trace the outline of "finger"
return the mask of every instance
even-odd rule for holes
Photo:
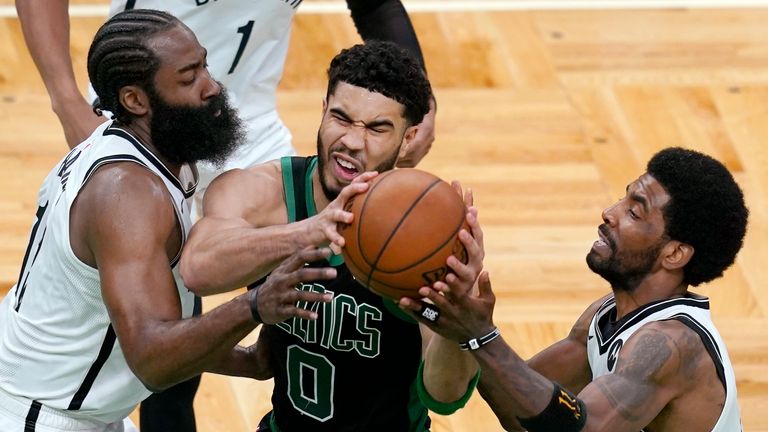
[[[345,243],[344,237],[339,233],[337,229],[337,225],[333,225],[325,228],[324,233],[329,242],[334,243],[339,247],[343,247]]]
[[[467,224],[470,226],[471,233],[484,255],[484,237],[482,229],[480,226],[478,216],[478,210],[474,207],[470,207],[466,217]]]
[[[343,250],[342,252],[343,245],[344,244],[340,245],[337,243],[330,243],[329,246],[330,249],[334,255],[338,255],[342,254]]]
[[[464,196],[464,202],[467,207],[470,207],[474,205],[474,199],[473,192],[471,188],[467,188],[465,191]]]
[[[421,304],[419,301],[409,297],[403,297],[397,302],[399,307],[403,310],[407,311],[416,312],[421,308]]]
[[[318,261],[326,258],[330,255],[330,251],[326,248],[319,248],[312,246],[308,246],[299,252],[298,257],[298,261],[300,265],[295,268],[298,268],[304,264]]]
[[[447,265],[452,271],[445,276],[445,282],[450,285],[451,291],[457,285],[463,282],[473,282],[479,273],[480,267],[473,271],[473,267],[463,263],[459,260],[452,256],[447,259]]]
[[[343,188],[339,194],[335,201],[340,203],[342,208],[348,200],[358,194],[366,191],[369,187],[369,183],[362,181],[358,181],[359,178],[366,174],[365,172],[353,180],[353,182]]]
[[[333,299],[333,295],[330,293],[321,293],[309,291],[299,290],[295,290],[296,294],[295,301],[290,301],[291,304],[294,304],[299,301],[303,302],[312,303],[328,303]]]
[[[344,210],[338,209],[340,210],[335,210],[330,213],[330,219],[338,224],[339,223],[347,224],[351,224],[354,219],[354,214],[348,210]]]
[[[466,230],[462,229],[459,233],[459,238],[466,253],[467,263],[462,262],[460,258],[455,255],[449,256],[446,260],[446,264],[461,281],[468,282],[474,282],[483,266],[484,252],[477,244],[474,239]],[[449,280],[447,275],[445,280],[452,284],[459,281]]]
[[[327,251],[324,251],[313,246],[308,246],[303,249],[293,254],[284,260],[272,273],[277,274],[291,273],[302,267],[307,263],[317,261],[324,258],[327,254]]]
[[[482,266],[484,258],[484,251],[477,239],[464,229],[459,232],[459,238],[467,252],[468,256],[467,264],[471,266],[476,270],[479,271]],[[477,277],[476,273],[473,277]]]
[[[448,294],[452,292],[451,287],[450,289],[449,284],[453,284],[457,278],[456,275],[449,273],[446,277],[446,282],[438,281],[432,284],[432,289],[440,293],[444,294]]]
[[[478,280],[479,292],[479,296],[482,298],[493,298],[494,296],[491,288],[491,284],[489,274],[487,271],[483,271],[480,275]]]
[[[462,197],[463,195],[462,188],[460,182],[456,180],[453,180],[451,183],[451,187],[456,191],[459,196]]]
[[[318,318],[318,314],[314,311],[309,310],[294,306],[289,306],[282,308],[281,313],[284,316],[294,316],[302,319],[311,320],[315,320]]]
[[[366,171],[353,179],[352,183],[364,182],[365,183],[374,178],[378,175],[378,171]]]
[[[436,291],[427,287],[419,289],[419,294],[425,299],[427,299],[441,309],[445,309],[450,307],[450,302],[447,298]]]
[[[305,282],[317,280],[330,280],[335,278],[337,274],[336,269],[329,267],[316,268],[310,267],[305,267],[292,274],[292,283]]]

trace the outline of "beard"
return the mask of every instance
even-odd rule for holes
[[[322,190],[325,196],[329,201],[333,201],[341,193],[341,188],[336,188],[332,189],[329,185],[326,176],[325,169],[331,153],[335,151],[342,154],[343,145],[339,145],[336,149],[329,148],[326,155],[322,153],[323,146],[319,130],[317,136],[317,147],[319,178]],[[400,149],[399,145],[394,152],[384,161],[371,170],[381,172],[392,170],[395,166]],[[349,156],[359,161],[360,157],[356,157],[355,153],[348,153]]]
[[[646,250],[629,252],[617,250],[615,242],[605,225],[601,225],[600,230],[603,234],[612,254],[607,258],[601,258],[593,249],[588,253],[586,260],[589,268],[608,282],[613,289],[631,292],[635,290],[652,269],[665,242],[663,238]]]
[[[242,142],[246,135],[236,109],[229,104],[227,95],[222,86],[222,92],[199,107],[167,104],[154,88],[148,90],[152,111],[152,116],[150,124],[150,132],[153,144],[157,150],[165,159],[174,164],[193,163],[204,160],[210,162],[219,167],[225,162],[227,158]]]

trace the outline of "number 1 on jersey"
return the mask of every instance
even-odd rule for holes
[[[247,44],[251,34],[253,27],[254,23],[253,19],[245,25],[237,29],[237,32],[242,34],[241,41],[232,64],[227,74],[232,74],[237,66]]]

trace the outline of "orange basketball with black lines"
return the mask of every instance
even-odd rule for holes
[[[419,298],[418,289],[444,279],[450,270],[445,261],[452,254],[467,262],[466,250],[458,238],[459,229],[468,228],[465,221],[466,208],[460,195],[447,183],[434,175],[418,169],[404,168],[385,172],[372,179],[368,190],[354,197],[347,203],[346,210],[354,214],[354,222],[339,228],[345,239],[343,254],[346,265],[359,284],[380,295],[397,300],[403,297]]]

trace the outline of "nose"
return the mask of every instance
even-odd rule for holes
[[[206,101],[211,98],[217,96],[221,93],[222,89],[221,85],[214,79],[206,69],[206,74],[208,74],[206,86],[204,87],[202,95],[203,100]]]
[[[352,150],[359,150],[364,148],[367,138],[367,130],[366,126],[353,122],[355,123],[350,123],[346,130],[344,135],[341,140],[346,147]]]
[[[602,211],[601,216],[603,221],[610,226],[611,224],[612,226],[615,221],[614,210],[615,210],[619,203],[620,202],[618,202],[606,208]]]

